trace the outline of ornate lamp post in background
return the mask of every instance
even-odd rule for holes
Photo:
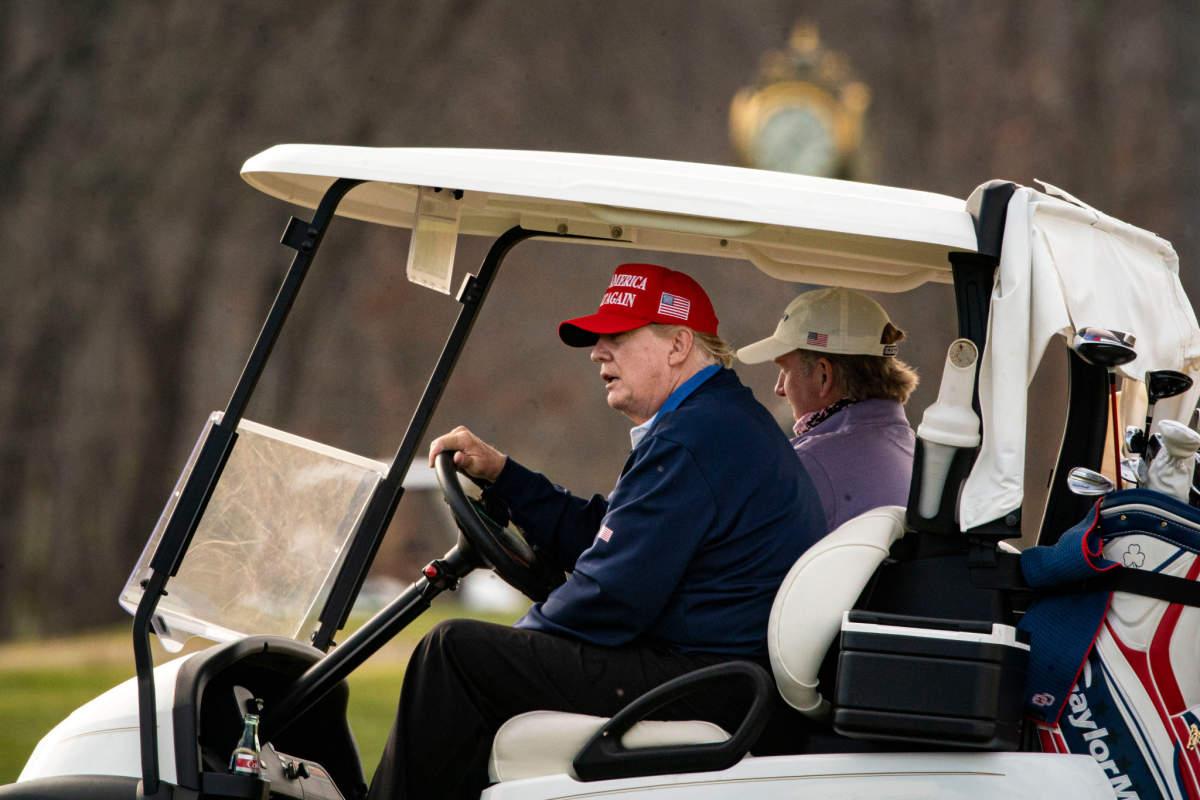
[[[757,83],[736,93],[730,109],[730,138],[740,161],[747,167],[825,177],[864,179],[866,168],[863,140],[864,117],[870,103],[870,88],[855,78],[845,55],[822,48],[815,24],[800,22],[794,27],[787,50],[769,51],[763,55]]]

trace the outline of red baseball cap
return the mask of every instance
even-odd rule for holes
[[[562,342],[573,347],[591,347],[597,343],[599,335],[626,332],[651,323],[686,326],[695,331],[716,335],[719,323],[710,300],[698,283],[685,274],[655,264],[622,264],[617,268],[596,314],[561,322],[558,333]]]

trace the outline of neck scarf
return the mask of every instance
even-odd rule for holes
[[[797,436],[802,435],[810,431],[839,411],[860,401],[854,399],[843,398],[820,410],[806,414],[796,423],[793,430]]]

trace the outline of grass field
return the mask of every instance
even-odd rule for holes
[[[105,691],[134,676],[130,628],[125,626],[64,639],[0,645],[0,785],[15,781],[37,742],[70,712]],[[433,607],[354,673],[349,680],[351,688],[349,717],[358,742],[368,780],[376,767],[393,720],[407,658],[416,642],[435,624],[443,619],[466,616],[507,624],[515,620],[516,615],[470,615],[454,604],[444,603]],[[180,656],[201,649],[210,644],[193,638]],[[155,664],[162,663],[172,657],[155,647]]]

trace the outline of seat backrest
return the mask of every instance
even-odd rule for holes
[[[817,690],[817,674],[828,649],[839,632],[844,612],[850,610],[895,541],[904,535],[905,508],[899,506],[884,506],[867,512],[844,523],[804,553],[785,577],[774,602],[768,624],[768,646],[772,667],[778,688],[786,702],[810,718],[823,719],[829,717],[830,705]]]

